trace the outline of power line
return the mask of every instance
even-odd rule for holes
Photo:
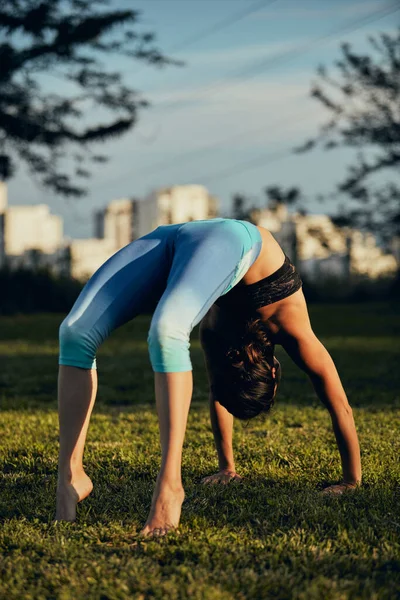
[[[237,12],[228,17],[218,21],[210,27],[194,35],[189,37],[166,50],[167,53],[171,53],[179,51],[191,45],[225,29],[230,26],[244,19],[251,14],[263,8],[265,8],[279,1],[277,0],[258,0],[243,10]],[[132,71],[123,69],[122,74],[132,74]],[[140,69],[134,72],[137,74],[144,69]]]
[[[161,110],[173,110],[178,109],[186,104],[190,104],[191,100],[217,90],[226,88],[258,75],[263,72],[291,61],[312,48],[319,45],[329,39],[347,31],[351,32],[365,25],[380,19],[399,10],[400,10],[400,5],[398,0],[383,8],[372,11],[367,15],[360,19],[352,19],[344,26],[335,29],[329,33],[318,37],[312,41],[301,44],[274,57],[263,59],[244,69],[236,70],[226,74],[223,78],[213,84],[195,91],[184,100],[172,101],[164,101],[154,108]],[[238,78],[241,77],[241,81],[226,84],[225,81],[230,78]]]
[[[148,167],[141,170],[141,175],[154,172],[155,168],[159,172],[168,168],[177,163],[177,160],[183,160],[186,162],[193,160],[197,157],[207,153],[220,147],[223,148],[228,143],[239,140],[253,134],[260,133],[260,124],[257,127],[237,133],[230,137],[188,152],[175,155],[165,160],[147,166]],[[278,121],[274,121],[273,126],[268,128],[269,133],[284,125],[288,125],[288,118],[285,117]],[[302,113],[295,113],[295,119],[291,120],[289,123],[296,122],[306,116],[307,116],[310,111]]]
[[[144,174],[154,172],[154,170],[163,170],[178,161],[191,160],[197,156],[223,146],[228,142],[245,137],[254,133],[259,133],[260,127],[245,131],[225,139],[190,152],[178,154],[173,157],[161,162],[149,165],[140,172]],[[313,46],[316,42],[320,43],[331,37],[340,33],[351,26],[352,31],[367,23],[375,21],[400,9],[399,1],[380,10],[371,12],[365,17],[361,19],[353,20],[343,28],[341,28],[314,40],[308,45],[306,49]],[[303,116],[295,113],[295,121]],[[299,54],[299,49],[295,48],[296,58]],[[283,123],[287,124],[287,118],[285,118]],[[287,53],[281,56],[285,57]]]
[[[222,180],[229,176],[244,172],[260,165],[267,165],[278,160],[288,157],[292,154],[292,146],[288,149],[271,152],[263,153],[249,160],[239,162],[234,165],[216,172],[212,174],[193,178],[194,180],[201,181],[205,179],[209,182],[213,182]],[[297,122],[302,115],[295,113],[289,123],[290,124]],[[284,123],[288,124],[287,118]]]
[[[177,52],[228,27],[242,20],[251,14],[278,2],[278,0],[258,0],[243,10],[239,11],[228,17],[216,22],[214,25],[182,41],[166,50],[167,53]],[[126,69],[120,71],[120,74],[137,74],[144,70],[142,67],[137,70],[133,71]],[[62,74],[58,75],[53,72],[49,73],[60,79],[66,80]]]
[[[281,160],[291,155],[292,153],[292,149],[280,151],[260,155],[248,161],[238,163],[231,167],[219,171],[207,176],[195,178],[200,181],[207,179],[208,182],[220,181],[232,175],[236,175],[261,165],[267,165],[277,160]],[[400,10],[399,2],[397,1],[391,8],[388,14]],[[374,19],[381,18],[381,16]]]
[[[251,160],[235,164],[235,165],[217,172],[213,174],[195,178],[198,181],[202,181],[206,179],[209,182],[221,181],[232,175],[238,174],[256,167],[262,165],[266,166],[278,160],[281,160],[291,155],[292,151],[291,148],[280,151],[265,153]]]
[[[263,8],[265,8],[277,2],[279,0],[259,0],[246,8],[216,23],[209,28],[190,37],[167,50],[169,52],[176,52],[191,45],[236,23],[242,20],[251,14]]]

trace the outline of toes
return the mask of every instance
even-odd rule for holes
[[[321,494],[325,496],[334,496],[343,494],[343,490],[339,489],[332,488],[328,488],[324,490],[322,490]]]
[[[156,527],[151,529],[147,526],[139,533],[139,537],[147,537],[149,538],[154,537],[162,537],[166,535],[169,531],[175,529],[175,527],[171,525],[168,525],[164,527]]]
[[[155,528],[152,533],[154,537],[160,537],[165,536],[168,530],[167,528]]]

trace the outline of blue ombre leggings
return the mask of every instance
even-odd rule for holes
[[[96,350],[112,331],[141,313],[154,312],[147,337],[151,365],[155,372],[176,372],[192,370],[189,349],[191,331],[200,321],[218,297],[226,293],[240,280],[259,254],[262,245],[260,233],[255,226],[245,221],[219,218],[216,219],[161,226],[124,247],[103,264],[86,284],[60,328],[60,353],[59,364],[89,369],[96,368]]]

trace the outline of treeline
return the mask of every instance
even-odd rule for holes
[[[11,270],[3,267],[0,271],[0,314],[9,315],[21,313],[26,314],[40,312],[54,312],[65,313],[69,311],[82,288],[82,283],[69,277],[56,276],[46,270],[35,271],[24,269]]]
[[[67,313],[70,309],[78,296],[83,286],[81,282],[68,277],[56,276],[45,270],[35,272],[25,269],[11,270],[3,267],[0,271],[0,315],[28,314],[44,312]],[[307,301],[313,303],[358,302],[365,302],[387,300],[400,301],[400,275],[395,279],[363,280],[355,279],[346,283],[334,278],[328,278],[316,284],[303,277],[303,288]]]
[[[359,277],[355,276],[345,281],[338,277],[333,276],[321,278],[316,282],[308,280],[306,276],[302,276],[303,284],[303,290],[307,301],[311,303],[356,303],[380,301],[400,301],[400,273],[394,278],[386,278],[370,279],[366,277]]]

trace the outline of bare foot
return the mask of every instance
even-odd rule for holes
[[[85,472],[82,472],[78,477],[74,478],[70,481],[63,481],[59,480],[57,488],[57,504],[55,520],[75,521],[76,515],[76,505],[90,494],[93,488],[92,482]]]
[[[181,513],[181,508],[185,495],[183,488],[172,489],[164,485],[161,488],[157,483],[153,496],[151,508],[145,526],[139,534],[143,536],[163,536],[171,529],[178,527]]]
[[[357,484],[356,484],[340,483],[342,484],[338,484],[332,485],[327,487],[322,490],[321,494],[325,496],[335,496],[343,494],[344,492],[351,491],[357,488]]]
[[[205,476],[207,477],[202,478],[201,483],[206,484],[227,484],[233,481],[242,481],[242,477],[234,471],[226,470],[222,470],[217,473],[213,475]]]

